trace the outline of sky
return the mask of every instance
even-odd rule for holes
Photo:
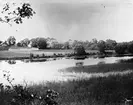
[[[100,40],[113,39],[119,42],[124,41],[129,41],[133,40],[133,0],[28,0],[30,1],[27,1],[31,3],[33,8],[36,12],[32,19],[25,20],[23,24],[19,25],[14,24],[11,28],[8,24],[0,23],[0,40],[5,40],[10,36],[15,36],[15,37],[18,41],[25,38],[44,37],[51,37],[55,38],[60,41],[65,41],[69,39],[76,40],[90,40],[94,38]],[[0,0],[0,7],[3,2],[3,0]],[[20,0],[14,0],[15,2],[19,2]],[[21,0],[22,1],[28,2],[25,0]],[[2,15],[1,13],[0,16]]]

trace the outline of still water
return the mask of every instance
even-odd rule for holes
[[[94,59],[95,58],[90,58],[83,60],[65,59],[65,58],[57,60],[49,61],[45,62],[41,62],[27,63],[20,61],[16,61],[16,64],[12,64],[12,65],[5,61],[0,61],[0,82],[4,83],[8,83],[7,82],[3,77],[3,70],[10,71],[11,77],[15,78],[14,83],[23,83],[23,81],[27,81],[28,83],[35,82],[33,83],[38,83],[42,81],[64,81],[69,79],[70,77],[70,75],[68,75],[63,72],[63,76],[61,71],[60,73],[59,70],[64,68],[71,67],[75,66],[75,63],[78,62],[83,62],[85,66],[86,65],[94,65],[99,63],[100,62],[110,63],[114,63],[121,59],[128,59],[133,58],[133,57],[108,57],[106,58],[101,58],[103,59],[98,58]],[[81,75],[79,74],[81,77],[82,75],[81,73]]]

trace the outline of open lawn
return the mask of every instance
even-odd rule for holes
[[[73,50],[69,49],[71,50],[59,50],[49,49],[41,50],[30,48],[17,48],[13,49],[9,49],[8,51],[0,51],[0,59],[4,58],[2,59],[9,58],[21,58],[19,59],[24,58],[28,58],[30,55],[30,53],[34,54],[36,56],[37,55],[42,56],[42,54],[44,54],[48,56],[55,54],[63,54],[64,55],[68,53],[73,53]],[[96,53],[99,51],[95,50],[88,50],[85,52],[89,53],[93,53],[91,54]]]
[[[49,55],[53,55],[54,53],[57,54],[62,53],[60,54],[70,53],[73,51],[71,50],[39,50],[25,49],[12,49],[14,50],[4,51],[0,51],[0,58],[7,58],[22,57],[29,57],[31,52],[32,54],[37,55],[43,55],[41,54]]]

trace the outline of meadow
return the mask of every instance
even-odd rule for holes
[[[32,54],[37,55],[43,55],[41,54],[49,55],[53,55],[55,52],[55,54],[62,53],[63,54],[72,52],[72,50],[40,50],[34,49],[36,50],[32,49],[11,49],[13,50],[5,51],[0,51],[0,58],[6,58],[21,57],[29,57],[31,52]]]
[[[69,49],[71,50],[61,50],[51,49],[39,50],[35,48],[13,48],[15,49],[10,49],[6,51],[7,50],[3,51],[0,51],[0,60],[13,59],[19,60],[24,59],[29,59],[30,55],[33,54],[35,58],[36,56],[36,58],[38,57],[43,58],[47,58],[57,56],[55,57],[60,56],[64,57],[66,56],[70,56],[68,55],[73,54],[73,50]],[[92,55],[94,55],[98,53],[98,51],[96,50],[86,50],[86,52]]]

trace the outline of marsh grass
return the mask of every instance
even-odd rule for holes
[[[133,70],[133,64],[131,63],[113,63],[111,64],[103,64],[93,65],[78,67],[70,67],[63,69],[59,70],[62,72],[74,72],[79,73],[83,72],[88,73],[100,73],[113,72],[114,70],[114,72],[118,71],[122,72],[121,71],[129,70]]]
[[[60,93],[58,100],[58,103],[61,105],[122,105],[124,98],[129,98],[133,96],[133,73],[130,73],[122,75],[116,74],[118,75],[112,75],[105,77],[93,77],[89,79],[70,80],[69,81],[59,82],[48,82],[45,84],[42,83],[38,84],[34,84],[30,85],[30,88],[40,93],[43,93],[43,91],[49,88],[54,90]]]
[[[104,76],[105,77],[95,76],[91,76],[93,77],[84,79],[72,80],[57,82],[42,82],[38,84],[29,84],[27,87],[28,90],[30,90],[30,93],[37,93],[37,95],[44,96],[46,96],[46,90],[51,89],[49,90],[53,90],[59,93],[59,96],[56,101],[60,105],[122,105],[124,102],[124,98],[129,98],[133,96],[133,73],[131,72],[121,75],[119,74]],[[0,105],[9,105],[5,102],[7,102],[10,100],[11,100],[15,93],[14,91],[7,92],[5,89],[4,91],[0,91],[0,97],[2,97],[0,100],[1,104],[2,102],[5,103]],[[41,104],[34,103],[34,105],[39,105]],[[28,105],[30,104],[26,104],[24,105]],[[8,88],[3,88],[6,89]],[[50,105],[52,104],[47,104]],[[1,89],[3,89],[2,87]]]

